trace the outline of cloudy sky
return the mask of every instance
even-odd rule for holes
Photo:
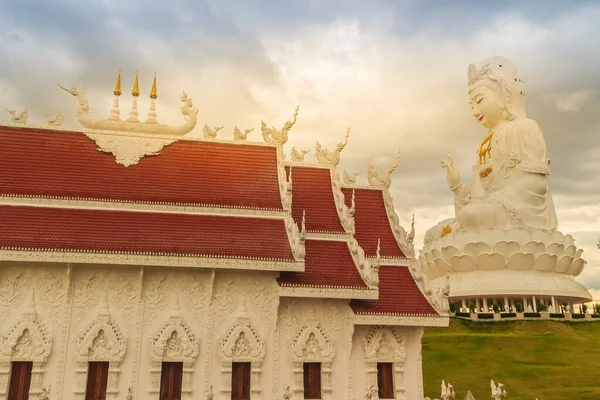
[[[315,139],[330,147],[342,139],[348,125],[352,128],[350,143],[344,151],[340,171],[366,171],[368,162],[384,169],[399,147],[403,155],[391,187],[397,210],[406,226],[415,212],[419,248],[426,228],[453,214],[452,201],[439,160],[450,151],[467,178],[476,150],[486,131],[474,122],[467,103],[466,82],[468,64],[492,55],[506,56],[518,66],[527,84],[529,117],[537,120],[542,127],[552,159],[552,186],[561,230],[574,236],[589,262],[580,278],[600,301],[600,251],[595,246],[600,227],[600,3],[591,1],[545,1],[462,2],[373,0],[202,0],[178,1],[134,0],[1,0],[0,5],[0,108],[30,108],[30,123],[43,123],[40,111],[63,112],[66,126],[75,127],[76,100],[56,87],[55,81],[71,87],[87,84],[92,114],[108,116],[117,69],[123,69],[122,110],[126,111],[135,70],[139,70],[141,84],[140,111],[145,116],[152,75],[157,72],[159,95],[157,110],[160,122],[180,124],[178,96],[184,88],[200,110],[198,127],[192,135],[201,135],[201,125],[226,125],[220,136],[230,136],[234,126],[256,129],[249,138],[260,141],[260,120],[279,125],[291,117],[297,104],[301,114],[286,148],[314,149]],[[0,120],[9,120],[7,112]]]

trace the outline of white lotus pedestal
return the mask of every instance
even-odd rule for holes
[[[446,285],[446,276],[449,275],[450,285],[449,301],[457,302],[459,308],[472,303],[477,304],[477,309],[487,311],[495,302],[502,309],[514,309],[515,302],[520,302],[526,310],[530,307],[535,312],[542,303],[558,312],[558,307],[565,304],[570,305],[590,301],[592,297],[585,287],[573,279],[581,273],[586,262],[581,258],[582,250],[576,248],[573,238],[560,232],[536,231],[532,232],[521,229],[512,229],[507,231],[490,230],[479,232],[460,232],[452,233],[423,247],[419,258],[421,267],[430,280],[433,287],[442,287]]]

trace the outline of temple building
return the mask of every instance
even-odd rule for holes
[[[332,151],[316,143],[316,163],[304,162],[304,152],[293,150],[291,160],[285,161],[283,148],[298,114],[279,129],[261,124],[262,142],[247,142],[248,130],[234,129],[230,140],[218,128],[204,127],[201,139],[185,136],[196,127],[198,112],[187,93],[181,96],[184,125],[170,126],[159,124],[154,104],[157,94],[155,80],[150,96],[153,102],[147,120],[140,121],[137,105],[139,86],[136,77],[131,110],[127,118],[120,117],[120,78],[115,89],[115,102],[108,119],[91,118],[84,88],[62,88],[78,99],[77,117],[83,129],[64,129],[61,115],[47,115],[47,126],[28,124],[28,112],[12,113],[12,122],[0,126],[0,399],[253,399],[423,399],[421,340],[424,326],[448,326],[447,289],[432,290],[414,255],[414,231],[401,228],[389,190],[391,175],[399,161],[382,173],[369,168],[369,185],[358,185],[352,173],[341,179],[336,169],[349,135]]]

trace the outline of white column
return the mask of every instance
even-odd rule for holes
[[[467,308],[466,301],[463,297],[462,301],[462,305],[461,310],[462,312],[466,312]]]
[[[556,309],[555,297],[553,296],[551,296],[551,302],[552,308],[553,308],[555,313],[558,312],[557,307]]]
[[[537,309],[536,298],[535,296],[532,296],[532,300],[533,304],[532,303],[533,311],[537,313]]]
[[[487,299],[485,296],[483,299],[483,311],[487,313],[488,312],[488,308]]]
[[[479,312],[480,308],[480,305],[479,298],[474,299],[476,300],[476,312]]]
[[[523,299],[523,312],[526,312],[527,308],[527,297],[524,296]]]
[[[505,296],[504,299],[504,307],[506,311],[507,313],[508,311],[510,306],[509,303],[508,297]]]

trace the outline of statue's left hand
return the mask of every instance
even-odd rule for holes
[[[450,154],[448,154],[448,158],[441,161],[441,167],[447,169],[447,180],[449,187],[453,190],[461,184],[462,180],[459,172],[454,160]]]

